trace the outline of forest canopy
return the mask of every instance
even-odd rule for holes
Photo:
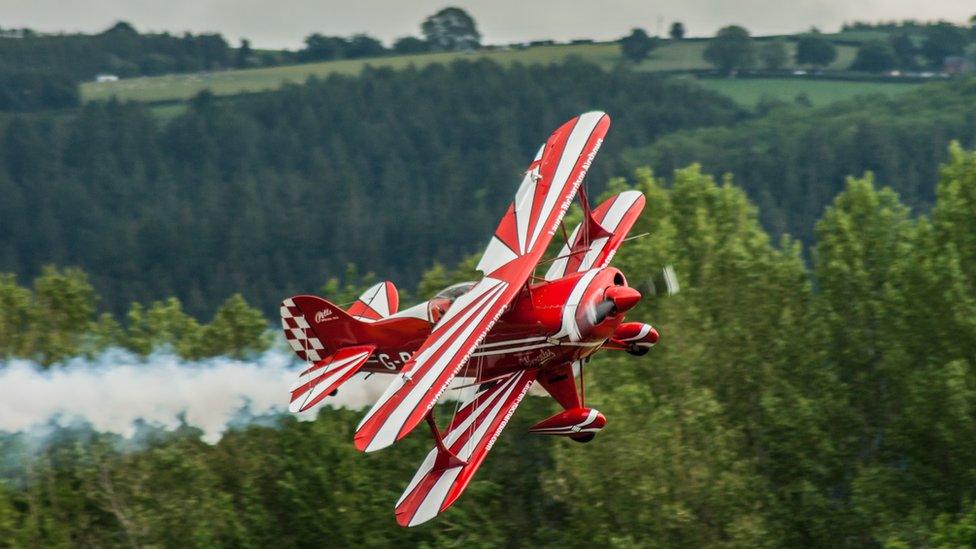
[[[19,115],[0,122],[0,213],[0,271],[13,272],[25,280],[37,275],[44,263],[84,267],[107,309],[120,314],[130,302],[179,297],[192,315],[207,316],[225,295],[238,292],[270,313],[284,294],[312,290],[353,263],[409,288],[433,262],[452,263],[483,247],[520,180],[520,174],[548,132],[572,116],[596,108],[620,114],[591,178],[599,191],[624,145],[643,145],[674,129],[731,123],[744,113],[729,100],[693,85],[629,71],[605,72],[587,63],[504,67],[488,61],[462,62],[401,71],[368,69],[360,76],[334,76],[269,93],[223,100],[205,93],[194,100],[184,114],[162,124],[140,103],[90,103],[74,113]]]
[[[645,359],[603,353],[587,367],[587,402],[607,415],[610,425],[589,446],[529,435],[526,427],[556,410],[551,399],[527,398],[462,499],[438,521],[406,531],[395,526],[391,505],[430,445],[427,435],[409,436],[393,449],[364,457],[350,443],[360,413],[325,408],[314,423],[284,415],[231,431],[216,445],[205,444],[192,427],[169,433],[145,429],[136,442],[82,428],[58,431],[38,450],[29,436],[0,436],[0,459],[0,537],[21,545],[305,546],[311,543],[354,544],[629,546],[972,546],[976,514],[976,322],[976,154],[954,145],[940,174],[931,214],[913,217],[895,192],[872,176],[849,178],[816,225],[812,268],[804,262],[799,244],[787,238],[775,245],[758,221],[758,211],[730,176],[719,183],[695,165],[678,170],[669,186],[642,168],[631,178],[611,180],[608,193],[636,187],[648,196],[648,206],[632,231],[651,235],[625,244],[614,264],[634,277],[672,263],[682,279],[681,294],[645,301],[629,316],[656,324],[664,337]],[[463,264],[456,272],[440,269],[427,273],[431,283],[466,275]]]

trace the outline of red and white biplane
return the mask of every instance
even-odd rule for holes
[[[541,280],[533,275],[603,142],[611,120],[602,112],[587,112],[560,126],[538,151],[476,268],[485,276],[478,281],[451,285],[428,301],[398,311],[398,293],[390,281],[371,286],[347,311],[317,296],[301,295],[285,299],[281,307],[282,325],[289,344],[307,365],[292,389],[290,411],[301,412],[318,404],[358,372],[390,373],[393,381],[360,423],[354,438],[356,447],[366,453],[383,449],[410,433],[419,423],[427,421],[435,444],[394,508],[399,525],[418,525],[444,511],[460,496],[531,384],[538,382],[565,410],[531,427],[531,433],[562,436],[586,443],[607,424],[603,414],[584,405],[582,386],[575,383],[585,361],[599,349],[615,349],[641,356],[658,341],[658,333],[648,324],[624,321],[624,314],[638,303],[642,294],[628,286],[624,273],[608,265],[644,207],[645,197],[637,191],[622,192],[591,209],[584,193],[579,193],[584,220],[566,238],[566,242]],[[446,431],[437,428],[432,409],[456,377],[465,378],[474,390],[462,400]]]

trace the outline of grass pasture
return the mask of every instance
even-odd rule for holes
[[[271,90],[288,83],[302,83],[310,76],[324,77],[333,74],[357,74],[366,66],[400,68],[450,62],[457,59],[491,59],[504,64],[516,62],[530,64],[559,62],[570,56],[577,56],[609,69],[621,60],[619,46],[612,43],[539,46],[522,49],[498,50],[469,53],[436,53],[336,61],[208,73],[182,74],[124,79],[114,82],[97,83],[89,82],[82,85],[83,100],[104,100],[115,96],[122,100],[161,102],[187,99],[208,88],[218,96]],[[652,52],[650,58],[640,63],[635,69],[646,71],[669,71],[707,69],[711,67],[701,58],[708,41],[692,41],[666,42]],[[838,59],[829,69],[847,68],[854,56],[854,47],[842,46],[838,48]],[[795,47],[793,43],[787,43],[791,56]]]
[[[206,89],[210,89],[215,95],[224,95],[271,90],[288,83],[302,83],[311,76],[324,77],[334,74],[358,74],[365,66],[403,68],[413,65],[419,67],[434,63],[446,63],[458,59],[491,59],[504,64],[519,62],[527,64],[558,62],[573,54],[609,68],[620,58],[619,47],[615,44],[582,44],[531,47],[523,50],[497,50],[469,53],[438,53],[346,60],[262,68],[191,74],[178,74],[153,77],[141,77],[103,83],[87,82],[82,85],[82,96],[85,101],[110,99],[113,95],[122,100],[159,102],[187,99]]]
[[[879,94],[892,95],[911,90],[923,84],[918,83],[861,82],[788,78],[741,78],[739,79],[703,79],[697,80],[703,87],[728,96],[741,105],[749,108],[753,107],[764,97],[790,102],[800,94],[805,93],[815,107],[837,101],[849,99],[861,95]]]

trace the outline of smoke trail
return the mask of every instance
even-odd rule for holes
[[[242,409],[254,416],[287,411],[288,390],[302,367],[290,351],[272,349],[252,360],[238,360],[220,357],[199,361],[185,361],[169,353],[158,352],[145,359],[120,350],[110,350],[93,359],[76,358],[45,371],[31,361],[16,359],[0,362],[0,432],[26,432],[52,422],[65,427],[81,419],[97,430],[132,437],[139,421],[171,430],[185,423],[201,429],[207,442],[216,443],[232,421],[239,422]],[[381,395],[389,381],[389,377],[377,375],[365,380],[362,375],[344,384],[337,395],[326,400],[329,406],[357,408],[369,405]],[[318,412],[317,407],[298,416],[311,421]]]

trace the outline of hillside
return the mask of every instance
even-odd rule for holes
[[[444,63],[459,59],[471,60],[488,59],[502,64],[521,63],[527,65],[557,63],[569,57],[578,57],[609,70],[622,61],[619,45],[612,43],[534,46],[523,49],[509,49],[487,50],[469,53],[433,53],[333,61],[265,68],[125,79],[115,82],[87,82],[82,85],[82,95],[85,100],[103,100],[114,96],[122,100],[150,101],[155,102],[188,99],[206,88],[218,95],[229,95],[274,89],[288,83],[302,83],[311,76],[321,78],[333,74],[351,75],[360,73],[366,66],[400,69],[412,66],[419,68],[436,63]],[[635,70],[652,72],[669,71],[705,70],[711,68],[701,57],[706,44],[706,40],[687,40],[683,41],[667,41],[651,52],[650,58],[636,65]],[[841,69],[847,67],[853,58],[854,48],[850,46],[838,46],[838,58],[830,68]],[[791,59],[796,45],[789,43],[788,48]]]
[[[616,159],[625,146],[641,146],[670,131],[731,123],[744,114],[733,102],[688,83],[666,81],[652,73],[603,70],[582,61],[530,68],[481,60],[401,70],[371,69],[356,77],[339,75],[273,92],[218,101],[206,95],[192,100],[187,111],[161,123],[140,103],[92,103],[75,114],[13,116],[2,130],[3,152],[0,156],[0,193],[9,199],[0,202],[0,272],[11,271],[25,278],[36,275],[43,264],[79,265],[89,271],[107,309],[119,312],[132,301],[177,295],[193,314],[205,316],[228,294],[238,291],[270,312],[284,292],[315,291],[329,277],[343,274],[349,262],[410,287],[433,262],[453,263],[483,246],[516,188],[521,171],[552,127],[581,112],[599,107],[614,114],[613,132],[591,174],[590,185],[598,192],[618,170]]]
[[[761,208],[763,224],[775,235],[788,233],[806,242],[813,241],[813,222],[843,186],[846,177],[871,171],[879,182],[894,189],[910,207],[919,212],[927,211],[934,199],[932,181],[938,177],[938,164],[945,160],[948,141],[959,140],[968,147],[976,143],[976,80],[929,84],[890,98],[880,95],[867,96],[817,108],[784,105],[765,115],[729,128],[707,128],[668,135],[645,147],[623,153],[625,165],[632,169],[651,165],[657,173],[665,175],[692,162],[700,163],[705,171],[716,175],[736,173],[735,184],[743,188]]]

